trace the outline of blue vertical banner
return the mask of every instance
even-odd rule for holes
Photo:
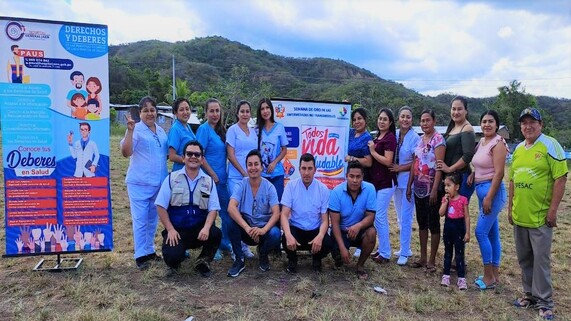
[[[0,107],[5,197],[6,256],[12,256],[113,250],[113,237],[109,157],[110,153],[109,138],[108,29],[105,25],[47,21],[8,17],[0,17],[0,60],[3,64],[4,75],[0,75]]]

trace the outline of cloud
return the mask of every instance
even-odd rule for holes
[[[326,1],[291,0],[269,1],[260,0],[244,1],[215,0],[211,1],[181,1],[126,0],[120,1],[86,0],[51,1],[49,6],[37,0],[20,1],[4,0],[0,3],[0,10],[34,18],[109,24],[111,44],[116,44],[151,39],[170,41],[183,41],[202,36],[217,35],[280,55],[299,57],[326,57],[344,60],[369,70],[384,78],[400,82],[422,93],[453,92],[475,96],[492,96],[497,94],[497,87],[505,85],[514,79],[520,80],[530,93],[571,98],[571,18],[571,2],[555,0],[541,5],[531,1],[515,2],[481,1],[350,1],[346,0]]]
[[[509,38],[513,33],[512,28],[508,26],[506,26],[499,29],[497,35],[501,38]]]

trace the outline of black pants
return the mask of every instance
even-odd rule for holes
[[[442,197],[438,192],[437,203],[431,206],[429,200],[431,196],[422,197],[422,198],[415,196],[415,203],[417,222],[419,226],[419,230],[424,230],[429,229],[431,234],[440,234],[440,218],[439,213],[440,201]]]
[[[297,250],[306,250],[311,251],[312,245],[307,243],[311,242],[319,233],[319,229],[312,230],[306,231],[296,227],[290,225],[290,229],[291,233],[300,245],[297,246]],[[331,238],[326,232],[323,238],[321,250],[317,253],[312,256],[317,259],[322,259],[330,253],[333,243]],[[287,248],[287,243],[285,233],[282,237],[282,244],[287,256],[288,260],[297,260],[297,251],[292,251]]]
[[[444,258],[444,275],[450,275],[450,272],[453,254],[454,254],[456,262],[456,266],[458,277],[465,277],[465,271],[464,256],[465,248],[464,237],[466,233],[465,218],[455,219],[450,219],[446,217],[444,225],[444,233],[443,237],[445,249]]]
[[[185,258],[185,250],[202,247],[202,250],[197,259],[202,259],[208,262],[212,262],[216,251],[220,244],[222,236],[221,230],[213,224],[209,231],[209,238],[205,241],[198,240],[198,235],[200,231],[204,226],[202,223],[194,227],[186,229],[181,229],[175,228],[179,234],[181,238],[176,246],[171,246],[166,243],[168,234],[166,230],[162,230],[163,241],[162,252],[165,263],[172,268],[178,268],[180,264]]]

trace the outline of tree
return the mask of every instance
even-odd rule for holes
[[[492,106],[498,113],[502,122],[506,125],[510,133],[510,138],[519,141],[523,140],[523,136],[521,133],[519,123],[519,115],[522,110],[527,107],[533,107],[537,108],[537,103],[534,96],[525,92],[525,89],[519,81],[513,79],[508,86],[503,86],[498,88],[499,94],[497,99]]]

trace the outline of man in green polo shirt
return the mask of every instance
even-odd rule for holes
[[[510,224],[514,224],[514,236],[517,256],[522,273],[522,281],[525,295],[514,302],[515,306],[523,308],[532,307],[539,310],[539,316],[547,321],[553,319],[553,310],[551,268],[551,260],[550,256],[553,232],[553,228],[557,226],[557,210],[564,193],[568,170],[564,152],[560,144],[553,138],[542,133],[543,123],[541,115],[536,108],[526,108],[521,112],[519,120],[522,133],[525,139],[514,149],[510,173],[508,217]]]

